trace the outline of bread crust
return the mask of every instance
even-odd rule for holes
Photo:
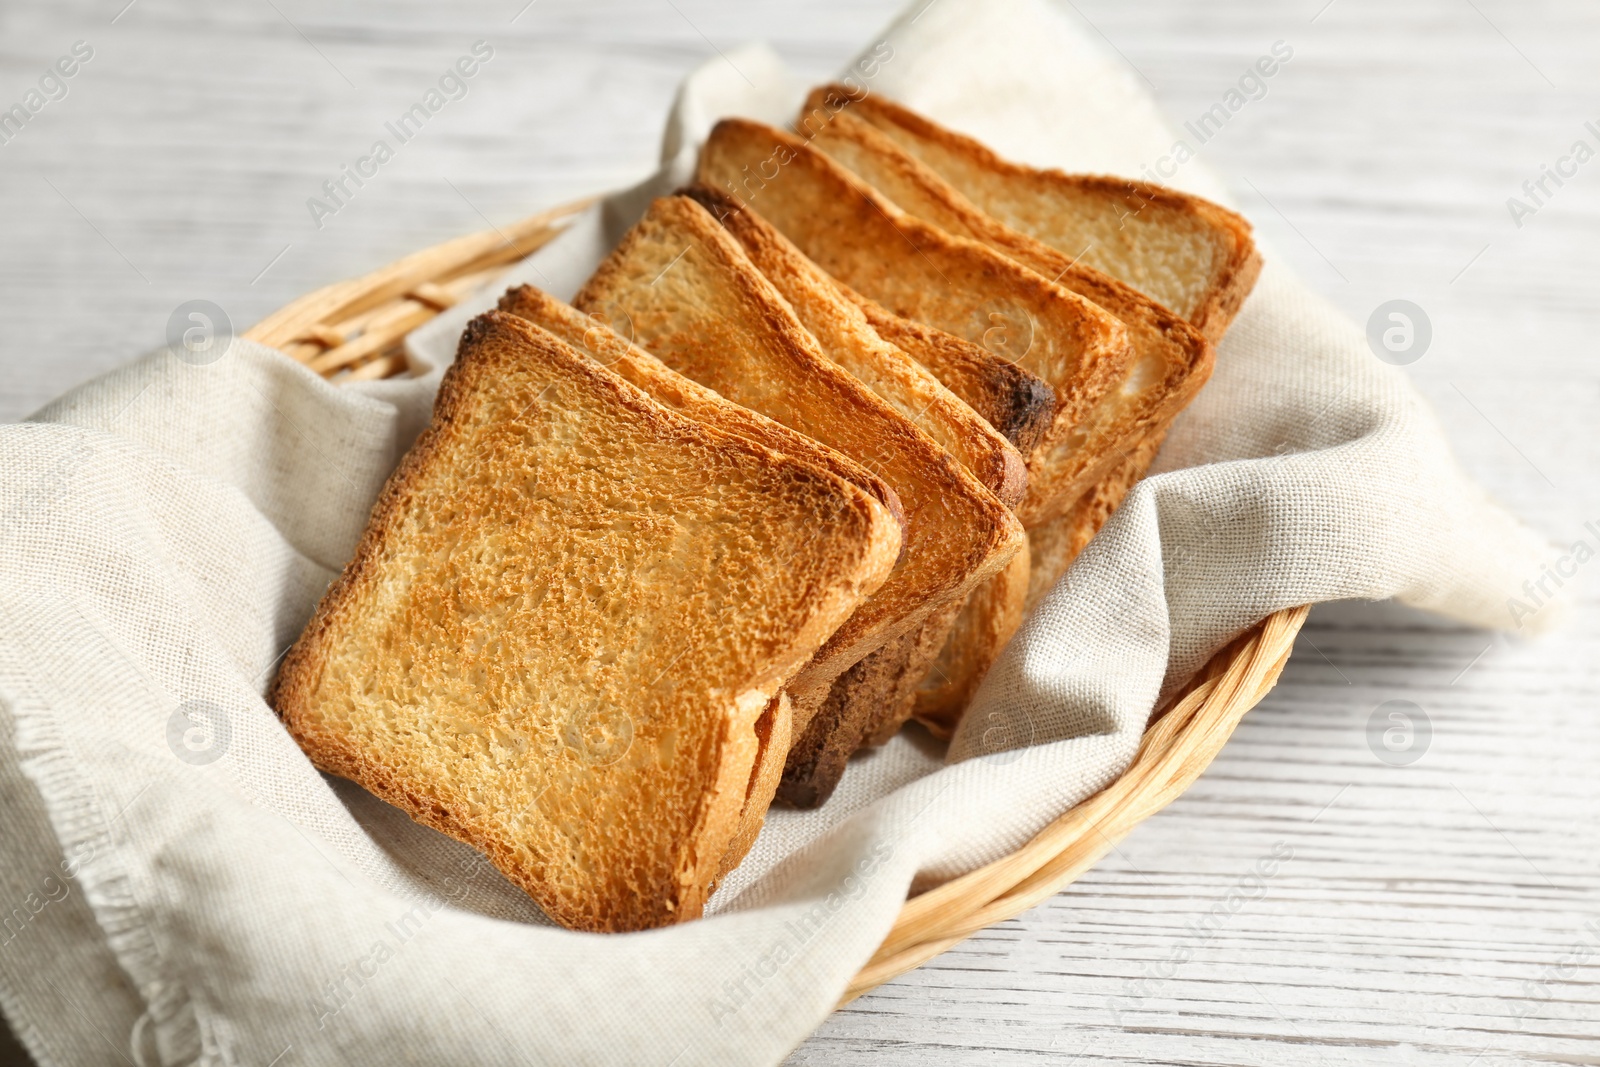
[[[992,214],[999,215],[973,185],[960,182],[955,174],[937,164],[939,153],[1002,179],[1001,186],[1015,189],[1021,182],[1065,194],[1091,194],[1133,216],[1149,211],[1196,222],[1214,250],[1197,297],[1185,303],[1167,301],[1174,311],[1191,323],[1213,344],[1220,340],[1258,279],[1262,263],[1249,223],[1238,214],[1209,201],[1158,184],[1101,175],[1070,174],[1057,169],[1034,168],[1006,160],[981,143],[875,94],[864,94],[835,83],[812,90],[803,108],[802,123],[809,130],[824,127],[837,115],[847,111],[874,125]],[[1083,254],[1081,250],[1057,247],[1057,251],[1071,258]],[[1091,266],[1096,262],[1092,254],[1085,256]]]
[[[969,597],[953,624],[932,668],[921,675],[911,714],[940,739],[950,739],[982,681],[1021,624],[1031,572],[1031,553],[1019,553],[1010,565]]]
[[[1040,377],[964,339],[931,326],[899,316],[834,279],[841,291],[862,310],[873,330],[917,360],[1026,456],[1041,440],[1052,423],[1057,406],[1055,390]]]
[[[554,920],[573,928],[595,930],[641,929],[699,915],[742,816],[758,751],[755,722],[772,697],[893,565],[899,539],[884,510],[853,485],[822,470],[679,415],[572,350],[557,338],[512,316],[492,312],[475,320],[463,335],[460,356],[441,384],[432,423],[402,460],[381,492],[354,557],[327,591],[303,634],[287,654],[268,697],[304,750],[321,769],[350,778],[417,819],[483,851],[507,877],[524,888]],[[648,826],[639,831],[640,847],[654,847],[670,870],[649,884],[627,881],[626,871],[639,869],[627,849],[615,857],[618,870],[597,873],[576,892],[528,863],[525,851],[484,816],[450,800],[438,781],[396,769],[405,761],[358,743],[325,702],[324,687],[351,627],[390,589],[409,520],[434,521],[418,511],[423,494],[462,475],[462,464],[480,458],[465,452],[487,399],[519,374],[572,390],[641,434],[658,434],[663,448],[710,457],[784,492],[788,500],[812,499],[833,516],[834,574],[819,579],[795,623],[761,659],[738,666],[739,682],[715,705],[681,712],[701,716],[708,776],[691,790],[682,838],[650,842]],[[404,654],[423,657],[415,670],[426,686],[439,676],[434,661],[456,655],[451,649],[417,644]],[[510,432],[544,416],[541,395],[508,422],[489,423],[497,431]],[[499,516],[477,516],[476,524],[502,521]],[[368,661],[363,669],[384,669]]]
[[[790,697],[781,691],[754,725],[759,748],[752,769],[746,797],[737,829],[719,868],[719,878],[723,878],[740,864],[755,844],[779,785],[792,741],[793,711]]]
[[[920,685],[933,669],[943,649],[949,645],[957,623],[974,597],[978,597],[1015,568],[1027,553],[1021,552],[1001,571],[961,602],[945,605],[926,622],[915,646],[909,651],[892,686],[879,704],[880,710],[872,717],[864,734],[863,744],[875,746],[886,744],[914,714]]]
[[[918,629],[901,635],[857,662],[835,680],[823,700],[809,719],[804,730],[794,737],[776,798],[798,809],[813,809],[826,802],[842,778],[849,757],[859,748],[873,710],[869,702],[858,697],[861,692],[881,692],[893,686],[904,657],[919,638]]]

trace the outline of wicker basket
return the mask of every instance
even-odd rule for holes
[[[1271,615],[1225,648],[1148,727],[1132,765],[1116,782],[1059,817],[1014,853],[908,900],[884,942],[847,988],[842,1004],[935,956],[987,926],[1015,916],[1049,897],[1095,864],[1139,823],[1178,797],[1211,762],[1246,711],[1256,705],[1277,681],[1309,608],[1301,606]],[[410,255],[363,277],[336,283],[292,302],[245,333],[244,337],[280,349],[323,375],[340,380],[377,379],[397,374],[407,366],[400,346],[405,335],[548,242],[592,200],[538,214],[512,226],[463,237]]]

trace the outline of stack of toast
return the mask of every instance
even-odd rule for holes
[[[581,930],[634,931],[692,918],[752,845],[774,798],[801,808],[824,803],[860,747],[884,743],[912,717],[947,738],[1029,607],[1053,585],[1152,461],[1168,426],[1208,378],[1217,341],[1249,292],[1260,266],[1246,222],[1218,206],[1159,186],[1024,167],[877,96],[830,85],[812,92],[792,130],[727,119],[710,134],[693,185],[654,202],[569,305],[526,285],[467,328],[427,429],[387,483],[358,550],[283,663],[270,699],[317,766],[355,781],[424,822],[481,850],[556,921]]]

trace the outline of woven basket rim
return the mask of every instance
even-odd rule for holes
[[[1242,718],[1276,683],[1310,607],[1287,607],[1266,617],[1223,648],[1147,728],[1132,764],[1109,785],[1058,816],[1014,852],[908,899],[887,936],[848,985],[839,1006],[928,960],[984,928],[1016,916],[1055,894],[1097,863],[1139,823],[1171,803],[1207,768]],[[292,301],[244,332],[243,337],[281,350],[325,376],[354,380],[388,377],[406,369],[402,341],[409,332],[482,287],[551,240],[598,198],[591,197],[532,215],[512,225],[471,234],[423,249],[361,276],[332,283]]]

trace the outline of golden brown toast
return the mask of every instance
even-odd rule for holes
[[[791,744],[792,706],[788,693],[780,693],[754,725],[759,750],[752,768],[743,809],[733,839],[719,864],[719,881],[740,864],[754,845],[764,824],[765,816],[774,798],[784,769]]]
[[[1020,503],[1026,486],[1026,467],[1020,452],[922,365],[876,334],[863,311],[842,293],[835,282],[754,211],[742,210],[731,198],[701,185],[684,191],[708,210],[737,240],[754,265],[780,293],[827,357],[854,376],[946,450],[1009,508]]]
[[[552,333],[650,395],[653,399],[694,419],[823,468],[859,486],[888,508],[903,531],[905,513],[897,495],[883,480],[835,450],[722,396],[677,372],[611,329],[600,315],[587,315],[534,287],[523,285],[511,288],[498,303],[499,310],[520,317]]]
[[[844,110],[872,124],[995,219],[1146,294],[1191,323],[1214,343],[1220,339],[1252,288],[1262,265],[1247,222],[1235,213],[1206,200],[1151,183],[1034,168],[1004,160],[982,144],[874,94],[860,94],[837,84],[812,91],[797,128],[810,137]]]
[[[971,408],[943,386],[931,372],[877,335],[861,308],[847,298],[836,283],[756,213],[705,186],[685,189],[732,233],[755,265],[782,295],[827,356],[856,377],[924,431],[971,472],[1009,508],[1020,503],[1027,483],[1022,455]],[[824,802],[843,772],[848,757],[865,740],[892,735],[912,714],[918,682],[938,653],[961,605],[955,601],[934,612],[921,628],[868,655],[858,667],[836,681],[828,698],[795,740],[795,750],[780,793],[785,801],[805,808]]]
[[[785,803],[801,809],[815,808],[826,802],[841,779],[851,754],[859,748],[873,708],[867,696],[891,689],[899,675],[899,665],[919,639],[922,627],[900,635],[853,665],[834,680],[813,713],[805,729],[794,736],[776,796]]]
[[[793,456],[815,461],[814,452],[828,456],[831,469],[860,484],[858,472],[880,487],[896,505],[897,517],[903,524],[898,498],[883,482],[837,452],[725,398],[677,372],[614,332],[608,325],[530,286],[517,286],[500,300],[500,309],[546,328],[664,403],[709,424],[752,439]],[[833,727],[844,709],[819,717],[811,708],[826,701],[826,693],[817,693],[806,710],[807,736],[792,736],[793,709],[785,695],[776,741],[767,732],[775,709],[770,709],[756,725],[762,745],[738,837],[721,865],[724,874],[732,870],[753,845],[778,786],[792,742],[830,750],[829,768],[833,768],[832,751],[845,749],[836,766],[841,774],[844,760],[856,746]],[[791,776],[791,795],[824,798],[836,782],[797,784],[797,776]]]
[[[898,669],[892,681],[878,698],[881,702],[879,712],[871,717],[863,731],[862,744],[877,746],[887,743],[914,714],[922,681],[930,674],[950,640],[958,621],[974,598],[982,596],[985,590],[1011,572],[1027,554],[1025,548],[1003,569],[963,600],[946,605],[933,614],[917,636],[917,640],[897,665]]]
[[[701,152],[698,178],[759,212],[816,263],[856,291],[897,313],[1006,353],[1055,388],[1057,407],[1050,430],[1028,456],[1030,486],[1022,510],[1032,510],[1041,488],[1061,481],[1044,464],[1066,462],[1075,471],[1117,451],[1105,418],[1096,412],[1127,377],[1133,356],[1126,328],[1105,310],[976,241],[953,235],[906,213],[822,153],[784,132],[736,118],[717,123]]]
[[[1078,449],[1034,457],[1039,491],[1030,495],[1020,514],[1030,531],[1059,519],[1147,439],[1158,439],[1209,377],[1214,361],[1213,348],[1195,328],[1145,295],[993,219],[884,134],[845,108],[814,128],[811,142],[906,211],[951,233],[977,240],[1113,312],[1126,326],[1139,359],[1120,388],[1096,409],[1095,418],[1115,450],[1099,457]],[[1017,562],[970,597],[933,672],[921,682],[916,713],[930,728],[947,735],[1021,621],[1028,572]],[[1061,566],[1049,580],[1059,577],[1067,562],[1048,552],[1042,563]],[[1057,531],[1049,531],[1041,538],[1048,547],[1058,544]]]
[[[881,131],[845,108],[816,130],[811,143],[877,189],[905,211],[951,233],[976,240],[1106,309],[1126,325],[1137,359],[1117,388],[1096,407],[1088,427],[1110,446],[1098,453],[1068,445],[1036,452],[1029,460],[1035,485],[1019,515],[1029,528],[1062,515],[1147,435],[1162,432],[1208,380],[1215,360],[1212,346],[1197,329],[1149,297],[1092,268],[1073,262],[1055,249],[992,218]]]
[[[352,779],[420,821],[480,849],[556,921],[583,930],[638,930],[697,917],[740,828],[759,748],[755,725],[773,698],[893,568],[899,537],[884,509],[841,477],[673,412],[547,332],[513,316],[492,312],[472,320],[441,386],[430,425],[390,476],[356,552],[285,659],[269,696],[291,733],[320,768]]]
[[[736,241],[694,200],[679,196],[657,199],[574,299],[580,310],[621,311],[631,319],[636,340],[666,364],[733,401],[752,408],[835,449],[880,474],[898,494],[907,516],[905,562],[833,637],[789,689],[796,702],[795,734],[802,734],[814,705],[811,694],[822,694],[843,671],[889,641],[916,628],[938,605],[964,596],[1007,563],[1022,545],[1022,529],[1010,511],[929,437],[824,355],[777,291],[754,266]]]
[[[841,284],[837,288],[861,309],[871,327],[883,340],[894,345],[921,364],[1025,456],[1039,443],[1053,421],[1056,406],[1055,391],[1041,378],[981,346],[925,324],[904,318]]]
[[[912,715],[941,740],[952,736],[980,684],[1022,622],[1029,587],[1031,552],[1024,552],[1015,557],[1010,565],[973,593],[964,604],[930,668],[920,675]]]
[[[1154,434],[1143,442],[1064,515],[1032,529],[1029,534],[1030,564],[1029,586],[1023,611],[1031,611],[1065,573],[1072,563],[1109,519],[1128,492],[1144,475],[1158,453],[1165,434]]]
[[[879,131],[845,111],[809,128],[813,147],[819,147],[912,214],[956,234],[979,241],[1111,310],[1127,325],[1141,360],[1117,394],[1118,403],[1105,405],[1096,413],[1117,449],[1097,458],[1079,452],[1038,461],[1040,492],[1031,495],[1022,517],[1031,525],[1047,523],[1065,513],[1100,478],[1105,477],[1118,500],[1127,487],[1111,474],[1118,461],[1146,439],[1159,439],[1173,416],[1186,405],[1209,374],[1213,354],[1203,337],[1174,314],[1122,284],[991,218]],[[1020,621],[1023,592],[1022,567],[1016,563],[974,595],[962,613],[935,677],[925,682],[918,699],[927,720],[953,727],[965,703]],[[1102,506],[1085,508],[1095,519],[1086,536],[1074,538],[1077,551],[1109,513],[1105,489],[1093,495]],[[1044,561],[1055,578],[1071,559],[1053,561]],[[887,732],[880,725],[877,741]]]

